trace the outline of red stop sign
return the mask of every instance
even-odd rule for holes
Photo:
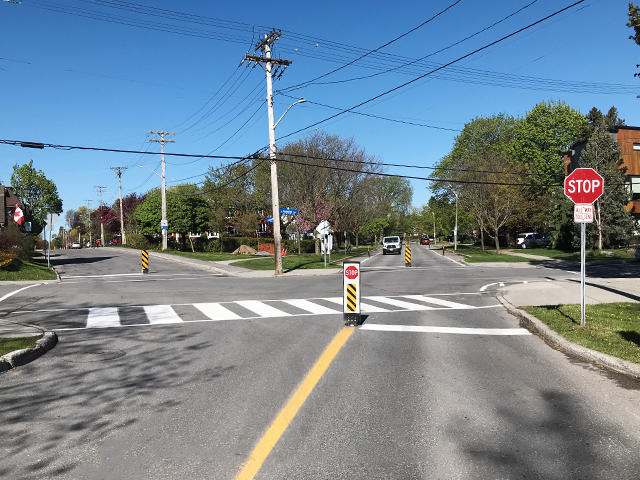
[[[358,268],[357,268],[354,266],[349,266],[345,271],[345,276],[349,279],[353,280],[353,279],[357,278],[358,274]]]
[[[588,168],[578,168],[565,178],[564,185],[564,194],[577,204],[592,204],[603,194],[604,180],[594,169]]]

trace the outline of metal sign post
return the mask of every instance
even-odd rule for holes
[[[603,194],[604,188],[604,179],[594,169],[588,168],[577,168],[565,178],[564,187],[564,194],[574,202],[574,222],[581,223],[581,320],[580,325],[585,326],[585,283],[586,271],[586,223],[593,223],[593,203]]]
[[[360,262],[344,262],[343,267],[343,316],[346,325],[351,326],[361,325],[360,278]]]

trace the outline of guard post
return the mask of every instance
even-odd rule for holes
[[[142,273],[147,274],[149,273],[149,257],[148,250],[142,250]]]
[[[343,316],[346,326],[356,326],[361,324],[360,280],[360,262],[343,262]]]
[[[410,248],[407,244],[405,247],[405,266],[407,267],[411,267],[411,246]]]

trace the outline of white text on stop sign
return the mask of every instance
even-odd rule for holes
[[[590,193],[598,190],[601,186],[601,181],[597,179],[590,180],[588,179],[572,179],[567,182],[568,186],[567,189],[567,193],[571,194],[576,193]]]

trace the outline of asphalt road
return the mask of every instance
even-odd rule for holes
[[[340,305],[336,301],[342,294],[342,276],[271,278],[235,278],[152,258],[150,275],[141,276],[138,255],[114,249],[64,251],[52,260],[62,268],[62,283],[33,286],[0,302],[0,318],[39,324],[58,333],[59,345],[37,361],[0,375],[0,410],[1,434],[0,479],[233,478],[256,454],[253,447],[270,438],[272,444],[254,478],[479,479],[635,479],[640,477],[640,413],[640,383],[569,357],[519,328],[517,320],[497,304],[494,290],[503,284],[576,277],[576,273],[559,268],[464,266],[424,246],[413,245],[412,268],[403,267],[404,256],[375,255],[361,263],[364,322],[327,361],[325,350],[344,331]],[[321,363],[326,370],[297,410],[289,401]],[[593,266],[598,275],[638,275],[634,265],[622,267]],[[290,417],[278,434],[268,429],[281,412]],[[0,297],[19,287],[1,286]]]

